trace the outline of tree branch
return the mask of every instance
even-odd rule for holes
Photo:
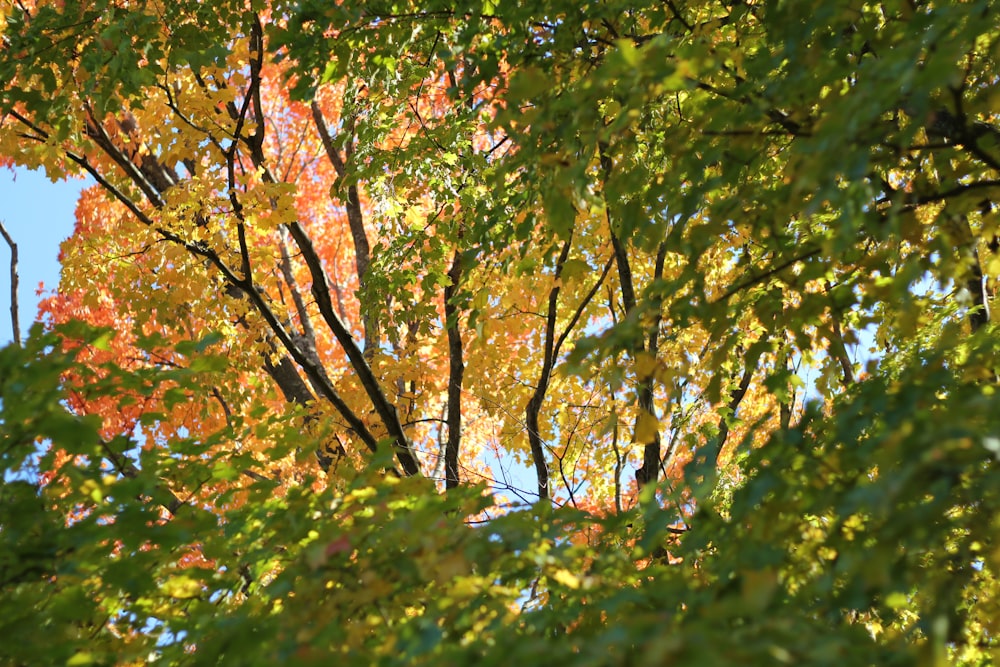
[[[646,483],[656,483],[660,471],[662,439],[658,428],[653,436],[652,442],[646,443],[643,450],[643,456],[642,475],[636,474],[637,480],[642,479]],[[651,375],[643,380],[639,390],[638,399],[639,407],[656,418],[654,388],[655,378]],[[658,297],[655,300],[656,312],[652,323],[646,348],[646,352],[655,359],[658,353],[659,331],[661,319],[662,299]],[[667,242],[661,242],[654,262],[653,283],[662,279],[668,246]]]
[[[748,390],[755,369],[749,365],[744,370],[742,377],[738,386],[730,392],[730,400],[727,406],[728,414],[720,418],[718,441],[711,455],[714,457],[713,468],[718,467],[718,461],[728,438],[729,432],[728,419],[735,417],[737,411]]]
[[[548,388],[555,359],[555,334],[561,273],[570,251],[572,242],[572,229],[569,236],[564,243],[556,262],[553,288],[549,290],[545,333],[543,362],[541,372],[534,391],[525,409],[525,419],[529,443],[536,473],[539,498],[544,499],[550,497],[549,484],[549,473],[539,427],[539,414]]]
[[[840,315],[836,311],[835,306],[831,304],[830,312],[831,316],[831,327],[834,339],[832,353],[840,365],[843,373],[843,383],[846,388],[855,383],[855,376],[853,366],[848,356],[845,342],[841,326]],[[828,294],[832,291],[832,286],[830,282],[826,281],[825,286]]]
[[[332,404],[372,452],[376,451],[377,441],[365,424],[350,408],[340,396],[319,367],[300,350],[258,291],[253,286],[242,280],[221,259],[217,254],[201,244],[186,241],[170,231],[157,227],[153,220],[147,215],[128,197],[103,176],[85,157],[66,151],[67,157],[87,171],[94,179],[132,212],[138,220],[165,239],[180,245],[193,254],[204,258],[217,268],[227,283],[240,290],[247,296],[296,363],[302,367],[320,389],[320,393]],[[269,361],[265,361],[265,368],[274,377],[278,376]],[[289,368],[283,368],[283,377],[287,377]],[[348,332],[346,339],[351,340]],[[347,329],[342,327],[344,334]]]
[[[817,247],[785,261],[765,271],[759,275],[751,277],[733,286],[717,299],[714,303],[720,303],[727,300],[742,290],[759,283],[799,262],[819,254],[822,249]]]
[[[11,292],[11,302],[10,307],[13,338],[14,343],[19,346],[21,345],[21,337],[19,321],[18,294],[19,279],[18,270],[18,247],[4,225],[0,220],[0,232],[10,248],[11,257],[10,264]]]
[[[462,276],[461,252],[456,249],[448,275],[451,283],[444,288],[444,308],[449,354],[449,376],[447,398],[447,413],[448,437],[445,447],[445,465],[446,489],[456,488],[460,483],[458,467],[462,423],[461,406],[461,395],[465,368],[464,364],[461,334],[459,327],[459,311],[454,299]]]
[[[364,218],[357,186],[352,183],[346,187],[347,197],[344,203],[347,215],[349,228],[355,248],[355,263],[360,287],[363,291],[367,283],[367,276],[370,263],[370,247],[364,225]],[[334,190],[347,176],[347,165],[338,152],[318,104],[314,100],[311,105],[312,116],[325,151],[338,176],[334,184]],[[365,350],[370,356],[378,342],[378,330],[377,323],[365,314],[362,307],[362,317],[365,330]]]
[[[417,457],[406,437],[394,406],[385,395],[363,353],[358,347],[346,326],[333,309],[328,281],[320,258],[307,233],[300,223],[294,221],[288,228],[300,251],[313,280],[312,290],[321,314],[346,355],[393,442],[397,457],[407,475],[420,475],[420,466]]]
[[[304,227],[297,221],[285,226],[299,250],[312,279],[312,292],[321,315],[347,356],[350,363],[393,442],[396,455],[407,475],[420,475],[419,461],[404,432],[394,405],[386,397],[371,368],[366,353],[370,354],[373,350],[362,351],[358,347],[346,325],[333,308],[328,277],[321,259]],[[360,421],[336,393],[331,384],[321,378],[317,378],[324,387],[324,393],[372,451],[377,443],[367,427]],[[293,343],[287,341],[275,330],[295,360],[309,372],[317,370],[317,365],[303,356]],[[263,170],[264,182],[274,182],[273,176],[267,168],[265,157],[259,147],[251,147],[251,158],[255,166]],[[281,328],[280,324],[272,315],[268,325]],[[266,307],[255,292],[250,296]]]

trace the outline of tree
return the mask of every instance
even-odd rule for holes
[[[5,516],[1,533],[17,550],[3,593],[74,636],[59,660],[126,663],[155,651],[168,661],[326,661],[331,651],[361,662],[559,660],[631,663],[783,661],[874,663],[953,659],[973,664],[993,651],[997,341],[989,310],[999,265],[994,205],[1000,156],[993,96],[997,36],[990,3],[597,3],[216,2],[5,4],[0,12],[0,153],[9,164],[45,168],[53,178],[84,173],[97,183],[81,198],[76,234],[63,246],[63,279],[42,313],[59,338],[36,336],[10,354],[2,425],[18,445],[4,461],[13,507],[36,508],[58,538],[37,563],[22,546],[38,540]],[[47,616],[38,578],[52,579],[106,615]],[[7,398],[35,374],[47,378],[45,408]],[[125,580],[139,554],[150,565],[134,591]],[[85,434],[50,433],[50,422],[88,425]],[[107,501],[104,487],[133,484]],[[97,575],[73,579],[72,562]]]

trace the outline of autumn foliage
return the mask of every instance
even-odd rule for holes
[[[36,2],[0,0],[0,162],[86,180],[74,234],[62,245],[60,285],[42,304],[40,329],[0,355],[2,453],[0,603],[4,636],[34,625],[54,628],[64,640],[0,648],[4,664],[330,664],[623,664],[983,664],[995,652],[998,367],[991,307],[1000,265],[995,207],[1000,167],[995,10],[990,3],[542,2]]]

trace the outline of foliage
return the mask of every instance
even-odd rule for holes
[[[42,306],[47,332],[3,351],[0,603],[5,635],[49,627],[60,642],[25,642],[0,649],[9,664],[213,663],[508,664],[514,661],[617,665],[683,663],[986,664],[995,656],[999,344],[990,311],[1000,266],[995,203],[1000,166],[995,9],[990,2],[518,2],[42,2],[0,1],[0,161],[93,180],[78,205],[76,234],[63,245],[61,286]]]

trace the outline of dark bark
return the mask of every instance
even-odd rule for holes
[[[713,467],[717,467],[719,458],[725,446],[729,433],[728,419],[735,417],[737,411],[749,388],[752,377],[755,369],[747,365],[744,371],[738,386],[730,392],[730,399],[727,405],[728,410],[726,415],[719,419],[719,432],[716,445],[712,453],[713,461]]]
[[[406,437],[394,405],[386,397],[363,353],[358,347],[346,326],[334,310],[327,278],[321,260],[304,228],[297,222],[288,226],[310,272],[313,282],[312,291],[322,316],[347,356],[351,366],[393,442],[396,456],[407,475],[420,475],[420,466],[417,457]]]
[[[447,397],[447,421],[448,435],[445,447],[445,467],[446,489],[456,488],[460,482],[458,465],[461,441],[462,418],[461,411],[461,399],[464,371],[463,351],[459,320],[459,312],[454,300],[462,275],[461,254],[456,250],[448,275],[451,283],[444,288],[444,307],[449,355],[449,375]]]
[[[540,499],[546,499],[550,496],[549,481],[549,472],[543,443],[540,433],[539,416],[549,384],[555,359],[556,346],[556,337],[555,332],[560,288],[559,282],[564,264],[568,258],[572,243],[572,232],[570,238],[565,241],[556,262],[555,273],[556,284],[549,291],[548,299],[542,368],[533,393],[526,407],[525,414],[528,439],[536,474],[538,492]]]
[[[626,316],[635,311],[637,303],[632,272],[626,246],[614,231],[610,211],[610,202],[605,201],[606,213],[614,254],[615,262],[617,266],[623,306]],[[659,473],[662,444],[658,429],[653,436],[653,441],[644,444],[642,466],[636,472],[636,481],[640,489],[647,484],[655,484]],[[639,388],[637,404],[640,409],[656,417],[654,394],[654,379],[650,377],[643,380]],[[655,357],[658,350],[659,306],[646,347],[646,351]],[[607,146],[602,145],[600,159],[605,182],[610,178],[613,163],[607,153]],[[654,273],[654,279],[661,277],[665,260],[666,244],[661,244],[657,257]]]
[[[647,483],[656,483],[659,474],[661,463],[662,439],[658,429],[652,442],[646,444],[643,449],[642,482],[637,471],[637,483],[640,488]],[[647,377],[641,383],[638,401],[640,409],[644,410],[655,417],[654,390],[655,377]],[[645,351],[655,359],[658,353],[659,331],[661,320],[661,305],[657,299],[654,318]],[[667,249],[667,243],[661,243],[655,261],[653,278],[654,282],[662,278]]]

